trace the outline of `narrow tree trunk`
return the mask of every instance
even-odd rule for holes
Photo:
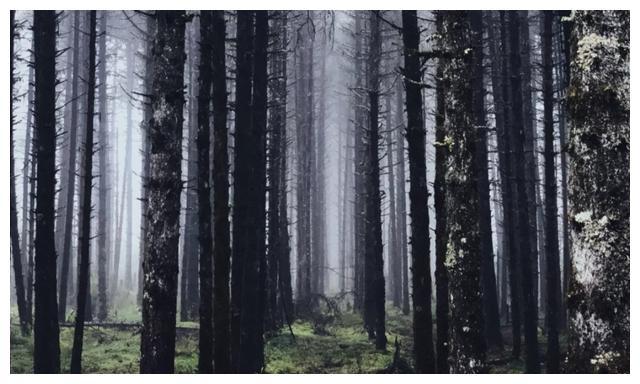
[[[14,142],[13,138],[14,124],[14,108],[13,104],[14,98],[14,41],[17,36],[15,20],[15,11],[11,10],[10,14],[11,18],[10,23],[11,32],[10,39],[10,135],[10,231],[12,256],[14,269],[15,287],[21,330],[22,335],[27,335],[29,331],[29,325],[25,296],[23,269],[23,258],[21,253],[21,249],[18,228],[18,223],[16,201],[14,161]],[[23,246],[22,251],[25,251]],[[23,230],[23,236],[25,235]]]
[[[380,57],[382,45],[381,40],[380,21],[376,13],[369,11],[370,35],[368,58],[369,76],[368,80],[369,124],[367,143],[367,160],[365,181],[367,201],[366,218],[365,283],[365,298],[364,305],[365,327],[369,327],[370,338],[374,338],[376,348],[382,350],[386,349],[385,320],[385,288],[383,254],[381,209],[380,186],[380,168],[378,151],[379,133],[379,127]]]
[[[389,280],[390,282],[389,289],[391,292],[392,303],[397,308],[401,308],[402,296],[401,286],[402,280],[402,265],[399,259],[399,249],[397,237],[398,233],[397,222],[397,217],[395,183],[393,145],[393,135],[394,127],[392,127],[391,104],[392,93],[385,96],[386,111],[385,124],[386,128],[388,181],[389,197],[389,225],[388,229],[389,237],[387,249],[388,249]]]
[[[449,365],[448,361],[449,351],[449,299],[448,276],[446,265],[447,234],[446,227],[446,188],[445,181],[447,150],[445,143],[446,132],[444,126],[446,117],[445,92],[443,77],[444,59],[440,59],[437,64],[435,81],[436,103],[435,126],[435,164],[434,187],[434,204],[436,220],[435,227],[435,248],[436,309],[436,323],[437,327],[436,346],[437,361],[436,362],[436,373],[449,373]],[[443,33],[443,12],[436,12],[436,26],[438,33]]]
[[[58,373],[60,369],[60,353],[58,315],[56,292],[56,255],[54,245],[54,235],[55,165],[56,134],[55,125],[55,92],[56,74],[55,69],[56,47],[56,11],[34,11],[33,22],[34,54],[35,88],[35,101],[34,110],[36,133],[38,144],[36,153],[37,159],[37,180],[35,258],[35,281],[34,358],[34,373]]]
[[[144,291],[142,303],[142,320],[140,373],[173,373],[174,369],[178,258],[179,224],[181,181],[181,154],[184,94],[184,42],[186,17],[184,11],[156,11],[157,30],[152,51],[153,71],[150,96],[152,116],[149,128],[149,156],[150,167],[147,182],[148,200],[146,210],[147,220],[146,243],[143,265],[144,277]]]
[[[434,373],[434,368],[432,329],[431,298],[431,283],[429,255],[429,235],[425,149],[425,134],[421,90],[420,86],[421,82],[419,51],[420,32],[418,27],[416,11],[402,11],[405,67],[404,71],[406,95],[407,121],[407,131],[406,135],[408,144],[410,172],[410,194],[412,263],[413,283],[413,323],[415,368],[418,373]]]
[[[571,243],[571,271],[568,297],[569,311],[569,349],[567,359],[567,371],[579,373],[604,372],[629,373],[630,369],[630,166],[630,83],[630,16],[629,11],[577,11],[572,13],[574,28],[571,39],[571,76],[567,100],[571,125],[569,152],[572,160],[570,168],[569,187]]]
[[[80,230],[78,243],[79,249],[77,303],[70,371],[72,373],[82,373],[81,364],[83,345],[84,326],[88,294],[89,276],[91,228],[92,190],[93,177],[92,173],[94,148],[93,143],[93,129],[96,76],[96,11],[90,11],[89,18],[89,61],[88,66],[86,132],[84,136],[84,141],[81,182],[82,198],[80,204],[80,214],[79,220]]]
[[[212,45],[214,36],[212,11],[202,11],[200,17],[200,58],[198,74],[198,95],[197,136],[196,140],[197,152],[197,189],[199,257],[200,298],[199,317],[200,322],[199,333],[199,352],[198,369],[199,373],[213,373],[213,368],[213,322],[212,315],[213,305],[212,258],[211,209],[209,179],[210,167],[209,151],[210,145],[210,124],[209,117],[210,111],[212,76]],[[182,257],[188,257],[186,253]],[[228,176],[223,172],[224,177]]]
[[[66,317],[67,292],[69,284],[69,270],[71,262],[71,253],[72,231],[74,199],[75,195],[76,163],[76,143],[78,135],[79,105],[79,94],[78,90],[80,79],[80,20],[81,16],[79,11],[74,11],[73,72],[71,118],[69,134],[69,151],[66,192],[64,231],[61,268],[60,277],[58,318],[64,321]]]
[[[212,43],[213,57],[212,66],[214,146],[212,178],[213,186],[214,243],[213,247],[214,277],[213,287],[214,301],[213,321],[214,325],[214,360],[216,373],[231,373],[230,350],[229,272],[230,266],[229,198],[229,163],[227,137],[227,96],[226,79],[225,40],[226,30],[224,16],[224,11],[214,11],[212,17],[212,28],[213,32]]]
[[[404,315],[408,315],[410,310],[409,281],[409,267],[406,224],[407,211],[406,206],[406,192],[405,185],[406,181],[405,170],[405,130],[403,106],[402,83],[398,81],[396,91],[396,127],[397,131],[396,140],[397,146],[396,150],[397,156],[398,170],[396,179],[397,185],[398,205],[397,203],[398,215],[399,243],[402,273],[402,311]]]
[[[100,166],[99,177],[98,234],[98,296],[99,300],[98,319],[100,322],[106,320],[108,311],[107,294],[107,250],[109,217],[110,213],[107,209],[109,188],[108,183],[108,174],[107,153],[108,147],[107,136],[108,123],[107,100],[106,46],[107,24],[107,19],[108,15],[107,11],[102,11],[100,24],[99,51],[99,73],[98,77],[99,91],[99,162]]]
[[[558,341],[560,302],[560,280],[558,234],[557,213],[557,191],[555,169],[553,103],[553,82],[552,41],[553,11],[542,11],[543,19],[541,25],[542,55],[542,79],[544,110],[544,153],[545,175],[544,179],[545,193],[545,209],[546,235],[545,250],[547,274],[547,297],[543,298],[547,301],[546,309],[547,341],[546,367],[548,373],[558,373],[560,362],[559,339]]]
[[[537,328],[537,307],[533,290],[533,274],[531,270],[531,256],[528,195],[525,181],[524,129],[522,109],[522,90],[520,46],[520,17],[517,11],[509,11],[509,37],[510,85],[512,101],[512,120],[510,140],[511,149],[514,153],[515,183],[517,190],[517,201],[518,237],[520,244],[520,269],[522,280],[522,291],[526,353],[526,373],[538,373],[540,369],[538,353]]]

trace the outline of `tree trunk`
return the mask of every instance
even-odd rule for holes
[[[397,135],[396,133],[398,173],[396,179],[397,185],[398,205],[397,203],[398,215],[399,243],[402,273],[402,313],[408,316],[410,309],[408,254],[406,224],[407,211],[406,206],[406,191],[405,186],[406,182],[405,167],[405,127],[404,120],[402,86],[401,82],[397,82],[396,91],[396,125]]]
[[[389,207],[388,248],[389,282],[389,289],[391,292],[392,303],[397,308],[401,308],[402,296],[401,284],[402,282],[402,265],[399,259],[399,255],[397,219],[395,184],[393,144],[393,133],[395,128],[392,126],[391,105],[392,93],[385,96],[386,111],[385,124],[387,132],[386,134],[387,164],[388,171]]]
[[[108,313],[107,292],[107,244],[109,231],[108,228],[108,218],[111,213],[107,210],[108,194],[109,189],[108,182],[108,173],[107,154],[108,144],[107,140],[108,136],[107,132],[108,126],[107,98],[106,47],[107,21],[108,14],[107,11],[102,11],[100,24],[99,51],[99,66],[98,70],[99,98],[99,159],[100,169],[99,174],[98,239],[98,296],[99,300],[98,321],[105,321]]]
[[[385,333],[385,287],[383,254],[381,208],[380,185],[380,168],[378,151],[379,133],[380,59],[382,46],[379,19],[375,12],[369,11],[370,35],[368,58],[369,75],[368,79],[369,123],[367,142],[367,161],[365,174],[366,202],[366,221],[365,280],[365,297],[364,305],[365,325],[368,329],[370,337],[375,339],[376,349],[385,350],[387,341]]]
[[[511,113],[512,119],[510,139],[510,147],[514,154],[515,182],[517,190],[517,202],[518,236],[520,244],[520,269],[522,280],[522,291],[526,353],[526,373],[538,373],[540,369],[538,353],[537,328],[537,308],[533,290],[533,274],[531,270],[531,256],[528,194],[525,181],[524,131],[522,108],[523,103],[522,96],[521,62],[520,51],[520,17],[517,11],[509,11],[509,40],[510,84],[512,107]]]
[[[197,148],[197,191],[198,221],[200,297],[199,318],[200,322],[199,333],[199,352],[198,369],[199,373],[213,373],[213,353],[212,349],[213,337],[213,327],[212,312],[213,308],[212,257],[211,209],[209,179],[210,167],[209,151],[210,145],[210,123],[209,118],[211,97],[213,49],[212,45],[214,36],[212,11],[202,11],[200,21],[200,60],[198,74],[198,120],[196,144]],[[188,257],[186,247],[183,257]],[[226,131],[222,134],[226,136]],[[226,173],[221,174],[226,177]]]
[[[150,96],[152,116],[148,132],[150,165],[147,183],[148,200],[146,210],[147,219],[146,242],[143,264],[144,278],[142,318],[140,373],[173,373],[174,369],[178,258],[179,222],[181,183],[181,154],[184,94],[184,42],[186,17],[184,11],[156,11],[157,29],[152,49],[153,71]]]
[[[553,103],[553,82],[552,41],[553,11],[542,11],[543,19],[541,25],[542,55],[542,79],[544,110],[544,153],[545,175],[544,179],[545,193],[545,211],[546,235],[545,250],[547,274],[547,297],[543,298],[547,301],[546,310],[547,340],[546,369],[547,373],[559,373],[560,357],[558,334],[559,330],[560,294],[560,282],[557,209],[557,191],[555,169]]]
[[[571,245],[571,273],[569,291],[569,349],[567,359],[567,371],[572,372],[588,373],[595,372],[613,372],[628,373],[630,369],[630,183],[629,175],[630,149],[630,87],[629,83],[630,37],[630,15],[628,11],[577,11],[572,14],[574,28],[571,40],[571,76],[567,100],[571,125],[569,152],[571,159],[569,186]]]
[[[94,114],[96,62],[96,11],[90,11],[89,18],[89,61],[87,91],[88,89],[87,100],[86,131],[84,141],[81,182],[82,195],[79,219],[80,230],[78,243],[79,247],[78,281],[77,302],[70,373],[82,373],[81,363],[83,344],[84,325],[88,293],[89,276],[91,228],[92,190],[92,183],[93,177],[92,173],[94,148],[93,143],[93,126]]]
[[[214,11],[212,17],[212,47],[213,53],[212,67],[214,142],[213,167],[212,173],[213,185],[214,243],[213,249],[214,275],[213,289],[214,299],[213,321],[214,325],[214,360],[216,373],[231,373],[230,353],[229,280],[230,257],[229,208],[229,167],[227,143],[227,96],[226,79],[225,40],[226,30],[224,16],[224,11]]]
[[[10,14],[11,18],[10,23],[11,32],[10,41],[10,132],[10,230],[12,256],[13,262],[16,294],[21,332],[23,335],[27,335],[29,331],[29,325],[25,295],[23,268],[23,257],[21,253],[21,246],[19,237],[16,201],[14,161],[14,142],[13,138],[14,124],[14,85],[15,81],[14,76],[14,42],[16,37],[19,37],[16,31],[15,16],[15,11],[11,10]],[[22,251],[25,251],[23,246]],[[25,235],[23,230],[23,236]]]
[[[449,365],[448,361],[449,351],[449,301],[448,274],[446,268],[447,233],[446,228],[446,191],[445,176],[447,164],[447,149],[445,143],[446,132],[444,126],[446,117],[445,90],[443,78],[444,61],[441,57],[437,64],[435,81],[436,103],[435,126],[435,164],[434,187],[434,204],[436,220],[435,227],[435,248],[436,309],[436,323],[437,327],[436,344],[436,352],[437,356],[436,367],[436,373],[449,373]],[[436,27],[439,34],[443,32],[443,12],[436,12]]]
[[[74,11],[73,66],[72,102],[71,111],[71,118],[69,134],[69,152],[67,172],[67,181],[65,197],[66,197],[63,245],[62,250],[62,260],[61,265],[59,295],[58,318],[64,321],[66,317],[67,292],[69,285],[69,270],[71,262],[71,253],[72,231],[74,199],[75,195],[76,163],[76,154],[77,156],[76,144],[78,135],[79,105],[79,93],[78,89],[80,80],[80,23],[81,15],[79,11]]]
[[[481,11],[458,12],[452,11],[443,13],[443,47],[452,53],[450,59],[446,60],[443,69],[443,80],[447,86],[445,90],[446,140],[448,155],[448,166],[445,173],[447,229],[447,253],[445,263],[450,280],[451,314],[451,337],[452,373],[468,373],[483,372],[485,368],[486,345],[484,328],[481,271],[483,261],[480,222],[480,198],[478,192],[478,128],[484,124],[482,92],[478,92],[478,84],[482,82],[482,49],[480,43],[482,32]],[[468,82],[467,73],[472,78]],[[471,54],[466,53],[470,48]]]
[[[56,291],[56,255],[54,245],[54,235],[55,165],[56,134],[55,125],[55,92],[56,74],[55,69],[56,47],[56,11],[34,11],[33,22],[34,54],[35,88],[35,100],[34,111],[37,142],[37,180],[35,258],[35,281],[34,358],[34,373],[58,373],[60,369],[60,351],[58,317]]]
[[[434,373],[434,368],[432,329],[431,298],[431,283],[429,255],[429,235],[425,149],[425,133],[421,89],[420,85],[422,80],[420,71],[419,48],[420,32],[418,27],[416,11],[402,11],[405,67],[404,71],[406,95],[407,123],[406,137],[408,144],[410,172],[410,195],[412,263],[413,283],[413,323],[415,368],[417,373]]]

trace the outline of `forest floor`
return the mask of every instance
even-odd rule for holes
[[[297,320],[292,324],[293,338],[287,326],[283,327],[278,333],[268,336],[265,348],[265,373],[385,373],[394,360],[396,337],[399,345],[399,359],[411,366],[412,336],[411,318],[392,308],[387,308],[387,332],[388,344],[387,351],[377,351],[363,330],[361,316],[348,312],[343,312],[330,323],[320,326],[315,322]],[[138,327],[127,324],[112,323],[108,326],[86,325],[83,358],[83,373],[138,373],[140,336]],[[176,373],[196,373],[198,355],[197,322],[178,322],[175,364]],[[32,337],[21,336],[12,310],[12,322],[10,336],[10,373],[32,373],[32,356],[33,346]],[[524,371],[524,360],[513,360],[510,356],[510,346],[506,345],[505,350],[489,352],[488,359],[489,373],[520,373]],[[60,335],[62,372],[68,372],[69,368],[73,334],[73,326],[62,326]],[[546,339],[540,334],[541,357],[546,347]],[[510,340],[510,329],[504,327],[505,342]],[[133,312],[128,316],[122,313],[123,317],[135,316]]]

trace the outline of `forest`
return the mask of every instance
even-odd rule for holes
[[[224,10],[180,11],[10,10],[10,373],[630,373],[630,11],[394,11]]]

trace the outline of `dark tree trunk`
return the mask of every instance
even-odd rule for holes
[[[386,114],[385,119],[386,135],[387,165],[388,171],[389,209],[388,246],[389,283],[389,288],[393,305],[397,308],[401,308],[402,296],[401,284],[402,282],[402,265],[399,259],[399,249],[397,235],[398,235],[396,202],[394,165],[393,144],[393,138],[394,128],[392,125],[391,103],[392,93],[385,96],[385,106]]]
[[[406,137],[408,144],[410,172],[410,182],[411,242],[413,301],[413,323],[415,368],[418,373],[434,373],[434,368],[432,329],[431,298],[431,283],[429,253],[428,194],[426,176],[425,143],[425,133],[421,89],[421,80],[419,49],[420,32],[418,27],[416,11],[402,11],[404,54],[404,71],[406,95],[407,123]]]
[[[74,11],[73,66],[73,74],[71,116],[69,135],[69,152],[67,171],[67,179],[65,198],[66,196],[64,228],[60,277],[58,318],[64,321],[66,317],[67,292],[69,285],[69,270],[71,262],[71,253],[72,231],[74,199],[75,195],[76,163],[76,143],[78,135],[79,105],[79,94],[78,90],[80,79],[80,26],[81,15],[79,11]]]
[[[479,212],[479,219],[481,262],[481,274],[482,304],[485,323],[485,335],[487,346],[502,349],[502,335],[500,329],[500,322],[495,271],[491,219],[491,206],[489,185],[487,135],[487,125],[485,117],[484,99],[483,42],[483,26],[482,13],[472,12],[470,16],[471,28],[471,43],[474,54],[473,59],[474,74],[471,80],[473,99],[472,111],[473,115],[473,120],[477,133],[476,157]]]
[[[405,136],[404,134],[405,130],[403,104],[402,83],[398,81],[396,91],[396,128],[397,132],[396,137],[397,148],[396,148],[398,168],[397,177],[396,176],[398,201],[397,207],[398,211],[399,249],[401,261],[402,275],[402,313],[408,316],[410,309],[408,255],[406,223],[407,212],[406,205],[406,192],[405,185],[406,181],[405,170]]]
[[[183,11],[156,11],[157,30],[152,48],[153,72],[150,95],[152,115],[148,132],[150,165],[147,183],[148,200],[146,210],[147,219],[146,242],[143,264],[144,278],[142,318],[140,373],[173,373],[174,369],[178,258],[180,195],[182,187],[181,180],[181,155],[184,94],[183,89],[185,24],[186,17]]]
[[[559,330],[560,292],[559,250],[558,241],[557,206],[557,191],[555,169],[553,103],[553,82],[552,41],[553,11],[542,11],[543,19],[541,25],[542,55],[542,79],[544,110],[544,155],[545,175],[544,179],[545,193],[545,205],[546,239],[545,248],[547,275],[547,297],[542,298],[547,301],[546,309],[547,341],[546,367],[547,373],[559,373],[560,357],[558,334]]]
[[[444,59],[440,59],[437,64],[435,81],[436,101],[435,128],[435,164],[434,187],[434,205],[436,218],[435,229],[435,248],[436,309],[436,324],[437,328],[436,343],[436,352],[437,356],[436,367],[436,373],[449,373],[449,365],[448,361],[449,351],[449,299],[448,276],[446,265],[447,234],[446,229],[446,207],[445,203],[446,193],[445,176],[447,164],[447,148],[445,144],[446,133],[444,124],[446,119],[445,90],[443,79]],[[442,20],[443,12],[436,12],[436,27],[439,34],[443,32]]]
[[[364,272],[365,284],[364,310],[365,324],[371,338],[375,339],[376,349],[386,350],[385,319],[385,287],[383,255],[381,209],[380,184],[380,168],[378,151],[379,131],[380,61],[380,56],[382,48],[380,26],[380,21],[376,13],[369,11],[370,35],[368,58],[369,75],[368,79],[369,123],[367,142],[367,163],[365,167],[366,209],[366,231],[365,268]]]
[[[266,11],[238,11],[236,113],[233,229],[232,322],[232,361],[235,371],[241,373],[256,373],[261,371],[264,358],[263,331],[264,287],[266,274],[265,267],[265,184],[266,180],[265,157],[265,144],[267,96],[267,55],[268,23]]]
[[[214,327],[214,360],[216,373],[231,373],[230,350],[229,274],[230,266],[229,199],[229,159],[227,145],[227,96],[226,79],[225,40],[226,30],[224,16],[224,11],[214,11],[212,15],[212,65],[214,148],[212,177],[213,185],[214,243],[213,249],[214,275],[213,289],[214,299],[213,323]]]
[[[455,373],[472,373],[485,371],[486,345],[484,327],[481,273],[482,257],[482,242],[480,224],[480,198],[478,192],[477,141],[478,129],[483,123],[483,95],[477,89],[482,80],[482,47],[478,42],[481,37],[481,11],[457,12],[458,11],[443,12],[443,47],[451,53],[450,59],[446,60],[443,69],[443,80],[445,84],[445,113],[447,117],[445,124],[448,165],[445,175],[447,228],[447,248],[446,265],[450,280],[451,314],[451,352],[452,358],[451,371]]]
[[[80,213],[79,221],[80,229],[78,242],[79,248],[77,303],[70,371],[72,373],[82,373],[81,365],[85,316],[88,295],[90,254],[91,226],[92,193],[93,174],[92,176],[94,146],[93,141],[94,134],[93,129],[95,93],[96,81],[96,11],[89,11],[89,61],[88,66],[86,132],[84,136],[84,141],[81,181],[82,198],[80,202]]]
[[[21,252],[21,248],[18,229],[18,223],[16,201],[14,161],[14,142],[13,138],[14,124],[14,85],[15,81],[14,74],[14,61],[15,57],[14,48],[14,43],[15,39],[18,35],[16,30],[15,17],[15,11],[11,9],[10,14],[11,19],[10,22],[11,33],[10,38],[10,136],[10,231],[12,256],[14,269],[15,287],[21,331],[22,335],[27,335],[29,331],[29,325],[25,295],[23,268],[23,258]],[[22,251],[25,251],[23,246]],[[25,235],[23,230],[23,237]]]
[[[199,352],[198,369],[199,373],[213,373],[213,352],[212,348],[213,338],[213,325],[212,312],[213,308],[212,257],[211,209],[209,179],[210,167],[209,151],[210,145],[210,123],[209,118],[210,112],[212,77],[212,45],[214,36],[212,11],[202,11],[200,17],[200,60],[198,74],[198,95],[197,136],[196,140],[197,152],[197,188],[199,259],[200,297],[199,318],[200,322],[199,333]],[[185,252],[182,257],[189,257],[185,244]],[[222,173],[223,177],[227,177],[227,173]],[[226,129],[222,135],[226,136]]]
[[[55,92],[56,74],[55,69],[56,47],[56,11],[34,11],[33,22],[35,89],[35,99],[34,112],[37,141],[37,179],[35,255],[35,281],[34,358],[34,373],[58,373],[60,369],[60,353],[58,315],[56,292],[56,256],[54,244],[54,235],[55,165],[56,134],[55,127]]]
[[[571,38],[571,76],[567,101],[571,125],[569,152],[571,159],[569,186],[571,242],[571,271],[568,296],[569,312],[569,349],[567,359],[567,371],[579,373],[606,372],[630,373],[630,128],[629,120],[630,116],[630,11],[577,11],[572,14],[574,28]]]
[[[143,103],[143,119],[142,125],[143,146],[142,155],[143,159],[142,172],[141,224],[140,237],[141,235],[138,271],[138,288],[137,303],[142,308],[143,289],[144,283],[143,263],[146,252],[148,228],[148,218],[147,213],[149,192],[148,185],[150,173],[150,143],[151,119],[153,115],[152,102],[149,100]],[[151,95],[153,83],[153,75],[154,71],[153,62],[153,37],[156,30],[156,23],[155,18],[146,17],[146,25],[145,60],[144,87],[146,95]]]
[[[537,326],[537,307],[533,289],[533,274],[531,270],[531,256],[528,193],[527,192],[525,176],[524,131],[522,108],[523,103],[522,94],[520,43],[520,17],[517,11],[509,11],[509,40],[510,84],[512,108],[511,113],[512,119],[510,139],[510,148],[514,154],[515,182],[517,190],[517,202],[518,236],[520,244],[520,269],[522,280],[521,284],[523,304],[525,342],[526,346],[526,373],[538,373],[540,369],[538,353]]]
[[[107,100],[106,46],[107,24],[107,19],[108,15],[107,11],[102,11],[100,23],[98,83],[99,87],[99,162],[100,166],[99,179],[98,230],[98,291],[99,307],[97,316],[99,321],[106,320],[108,311],[107,294],[107,237],[109,232],[108,227],[109,223],[108,218],[110,214],[107,209],[108,195],[108,176],[107,151],[108,147],[107,136],[108,123]]]

